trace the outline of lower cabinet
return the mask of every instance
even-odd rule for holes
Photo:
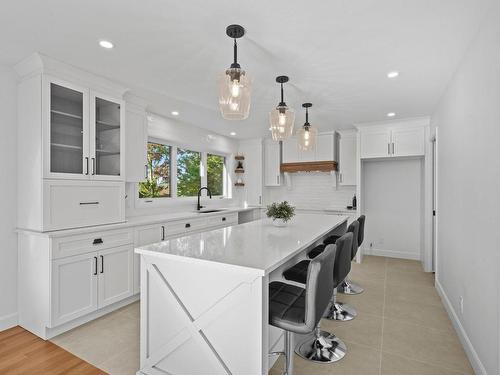
[[[64,258],[52,260],[52,290],[51,327],[54,327],[90,313],[98,309],[119,301],[133,295],[133,245],[128,245]]]
[[[134,238],[135,247],[138,247],[154,243],[161,241],[165,239],[165,225],[156,224],[140,227],[135,229],[135,233]],[[134,254],[133,290],[135,294],[140,292],[140,258],[139,254]]]

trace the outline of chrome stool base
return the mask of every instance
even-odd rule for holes
[[[317,328],[314,334],[298,345],[296,346],[295,351],[299,356],[307,360],[320,363],[332,363],[341,360],[346,354],[347,348],[344,342],[335,336],[335,335]]]
[[[355,308],[348,304],[340,302],[335,302],[337,303],[332,304],[330,308],[324,318],[330,320],[345,321],[349,321],[354,319],[358,314]]]
[[[364,292],[364,289],[360,286],[354,283],[353,283],[349,280],[344,280],[338,288],[338,292],[345,294],[351,295],[355,295],[360,294]]]

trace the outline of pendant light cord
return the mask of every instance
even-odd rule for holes
[[[281,83],[281,102],[280,104],[284,103],[284,96],[283,83]]]
[[[237,65],[237,42],[235,37],[234,42],[234,65]]]

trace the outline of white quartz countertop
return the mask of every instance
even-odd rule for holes
[[[269,219],[263,219],[243,224],[190,235],[136,248],[137,253],[170,259],[187,258],[194,262],[207,261],[215,262],[257,270],[260,274],[265,275],[278,267],[314,243],[347,220],[347,216],[342,216],[323,214],[297,214],[286,227],[275,227]]]
[[[98,231],[103,231],[127,228],[160,223],[165,223],[178,220],[198,218],[204,218],[216,215],[223,215],[229,213],[240,212],[262,208],[258,206],[250,206],[248,207],[227,207],[223,208],[215,207],[212,209],[221,211],[206,213],[199,213],[194,210],[152,215],[145,215],[129,217],[125,222],[95,226],[44,232],[35,232],[22,229],[18,229],[19,232],[23,232],[36,233],[43,236],[54,237],[62,237],[66,236],[90,233]]]

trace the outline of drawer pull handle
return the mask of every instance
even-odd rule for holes
[[[161,226],[162,232],[161,240],[164,241],[165,239],[165,226]]]
[[[98,205],[99,203],[98,201],[95,201],[91,202],[80,202],[79,204],[83,206],[84,205]]]
[[[102,238],[97,238],[93,240],[93,245],[103,244],[103,242]]]
[[[222,217],[222,221],[226,221],[226,217]]]
[[[97,275],[97,271],[98,273],[97,269],[98,265],[97,266],[98,260],[96,256],[94,258],[95,262],[94,275]]]
[[[103,255],[100,255],[101,261],[101,270],[100,272],[101,274],[104,273],[104,259]]]
[[[185,228],[190,228],[191,227],[190,223],[186,223],[185,226]]]

